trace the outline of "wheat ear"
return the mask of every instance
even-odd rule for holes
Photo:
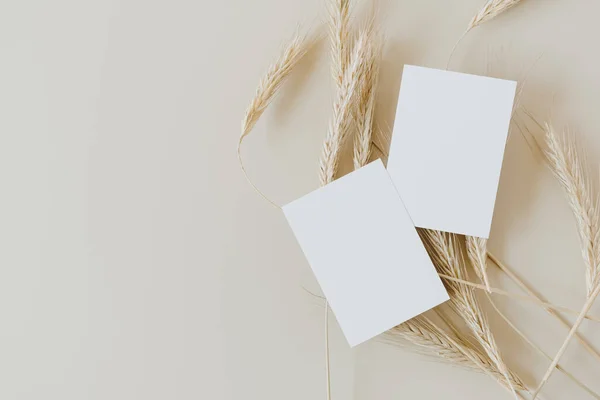
[[[329,12],[329,31],[332,59],[331,70],[334,82],[338,91],[341,87],[345,72],[350,62],[350,49],[351,41],[349,24],[350,8],[350,4],[349,0],[332,0],[328,2]]]
[[[467,34],[474,28],[492,19],[520,3],[523,0],[488,0],[486,4],[480,10],[471,20],[466,29],[457,40],[453,46],[447,61],[446,69],[448,69],[453,56],[458,46]]]
[[[464,321],[488,356],[505,378],[511,389],[515,398],[519,397],[511,383],[509,371],[502,359],[499,349],[492,334],[488,323],[471,288],[451,281],[445,281],[451,300],[449,304],[453,309]],[[468,279],[465,263],[456,235],[430,230],[419,230],[434,264],[439,272],[461,279]]]
[[[598,277],[598,213],[597,199],[591,200],[589,182],[585,176],[574,143],[564,134],[561,140],[550,125],[546,124],[545,130],[548,149],[546,156],[553,171],[567,193],[570,204],[578,223],[580,239],[582,243],[583,257],[587,265],[586,281],[588,290],[586,302],[575,322],[532,396],[534,400],[551,375],[567,348],[572,338],[576,336],[579,327],[600,293],[600,284]]]
[[[560,137],[550,124],[545,124],[545,136],[547,147],[545,154],[550,168],[566,193],[569,204],[576,220],[584,262],[586,266],[586,284],[588,297],[598,282],[600,263],[600,227],[598,199],[593,197],[590,182],[578,154],[576,146],[570,135],[564,134]]]
[[[361,40],[349,65],[349,2],[345,0],[338,0],[333,3],[330,12],[331,45],[333,56],[332,70],[337,89],[336,98],[333,108],[333,117],[323,147],[323,152],[320,160],[319,177],[322,187],[335,179],[341,148],[350,127],[351,112],[355,94],[356,87],[361,76],[367,43],[365,37],[361,34]],[[325,299],[325,358],[326,380],[326,399],[331,400],[329,329],[329,304]]]
[[[473,17],[468,26],[467,31],[468,31],[492,19],[520,3],[523,0],[489,0],[477,14]]]
[[[297,33],[289,43],[284,48],[278,59],[270,66],[266,74],[259,83],[254,97],[247,108],[241,124],[241,134],[239,138],[237,149],[238,162],[245,178],[254,190],[267,201],[276,208],[281,207],[273,201],[262,192],[253,182],[249,177],[243,163],[241,152],[241,146],[244,139],[252,130],[293,68],[306,53],[312,43],[306,36],[302,36]]]
[[[266,74],[261,80],[259,84],[254,97],[247,109],[242,121],[240,142],[252,130],[258,120],[272,100],[282,84],[293,68],[304,55],[307,51],[311,42],[307,37],[296,34],[293,38],[284,48],[278,59],[270,66]]]
[[[487,270],[487,240],[482,238],[469,236],[466,239],[467,249],[467,253],[475,272],[477,275],[485,285],[489,293],[491,291]]]
[[[352,122],[352,113],[357,100],[357,92],[364,75],[368,71],[369,63],[369,55],[372,51],[368,32],[362,32],[358,38],[348,67],[344,74],[341,85],[339,89],[334,103],[332,120],[323,145],[322,155],[320,161],[320,181],[322,185],[329,183],[335,178],[342,146],[349,135]]]
[[[442,361],[465,368],[480,371],[486,374],[509,390],[504,374],[497,370],[497,366],[487,357],[459,338],[451,335],[423,316],[418,316],[395,327],[386,333],[386,337],[390,339],[394,344],[399,344],[398,339],[411,343],[421,353],[432,355]],[[516,375],[511,375],[511,385],[520,390],[527,390],[524,384]]]
[[[357,130],[354,142],[354,149],[353,156],[354,168],[357,169],[367,164],[369,160],[371,151],[372,135],[374,124],[376,94],[379,72],[380,44],[379,38],[373,33],[369,33],[369,40],[371,44],[369,49],[366,72],[363,76],[362,83],[359,89],[359,94],[355,112],[356,131]],[[371,28],[368,32],[372,32]]]

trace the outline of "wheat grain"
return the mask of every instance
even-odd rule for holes
[[[439,360],[473,370],[478,370],[484,372],[509,390],[504,374],[498,371],[497,367],[488,357],[484,355],[467,343],[457,337],[453,337],[442,329],[423,316],[418,316],[395,327],[386,333],[386,337],[390,339],[393,343],[398,344],[398,340],[404,340],[415,346],[417,350],[425,354],[436,356]],[[515,375],[510,375],[511,385],[520,390],[526,390],[525,384]]]
[[[244,139],[251,131],[272,100],[282,84],[296,64],[306,53],[312,42],[308,38],[297,33],[289,43],[284,48],[280,56],[269,68],[266,74],[259,83],[255,95],[250,104],[247,108],[241,124],[241,134],[238,141],[237,150],[238,161],[245,178],[254,190],[268,202],[276,208],[281,207],[263,193],[253,182],[249,177],[244,165],[241,154],[241,146]]]
[[[520,3],[523,0],[489,0],[477,14],[473,17],[468,26],[467,31],[468,31],[492,19]]]
[[[240,142],[253,128],[258,120],[274,97],[281,85],[294,67],[307,51],[312,41],[305,36],[296,34],[293,38],[284,48],[279,58],[269,68],[266,74],[261,80],[256,91],[255,95],[247,109],[242,122]]]
[[[598,283],[600,263],[600,227],[598,199],[593,197],[590,182],[582,163],[574,142],[568,134],[560,135],[547,123],[544,127],[547,149],[545,153],[548,165],[566,193],[570,207],[576,220],[583,258],[586,266],[586,284],[588,297]]]
[[[371,151],[372,135],[374,122],[377,82],[378,84],[380,48],[379,39],[370,28],[368,39],[370,43],[367,64],[367,68],[360,85],[358,99],[355,112],[356,134],[354,144],[354,151],[353,156],[354,168],[357,169],[367,164],[369,160]]]
[[[344,75],[350,61],[350,33],[349,24],[350,4],[349,0],[332,0],[328,3],[329,7],[329,25],[332,61],[331,69],[334,82],[338,90],[341,88]]]
[[[333,106],[333,116],[323,146],[322,155],[320,161],[320,181],[323,186],[330,182],[335,178],[342,146],[349,135],[352,122],[352,113],[357,100],[357,91],[363,78],[369,67],[369,55],[372,51],[368,32],[361,32],[354,48],[350,62],[345,72]]]

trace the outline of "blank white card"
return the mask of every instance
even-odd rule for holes
[[[486,238],[489,236],[500,173],[516,88],[516,82],[453,72],[405,65],[403,74],[387,168],[415,225],[420,227]]]
[[[349,344],[355,346],[447,300],[448,296],[392,182],[382,163],[378,160],[335,181],[283,207],[284,213],[328,301]]]

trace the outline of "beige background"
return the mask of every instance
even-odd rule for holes
[[[323,303],[306,291],[320,291],[282,215],[254,193],[241,175],[234,153],[242,115],[260,77],[297,25],[319,31],[326,13],[323,0],[279,0],[227,1],[167,0],[41,1],[3,1],[0,19],[0,244],[0,399],[147,399],[324,399],[323,332]],[[522,5],[468,35],[456,53],[452,69],[521,80],[534,63],[522,102],[542,119],[551,112],[558,126],[570,125],[586,148],[591,169],[600,158],[600,90],[598,44],[600,3],[590,0],[526,0]],[[554,302],[578,309],[584,300],[584,276],[573,219],[558,184],[534,157],[519,134],[512,133],[507,148],[489,247]],[[326,45],[318,45],[302,62],[242,149],[251,176],[264,191],[279,202],[289,201],[317,187],[317,159],[330,114],[332,94]],[[509,395],[484,376],[445,365],[374,340],[351,351],[334,324],[331,336],[333,399],[506,399]],[[386,38],[377,120],[382,128],[392,124],[402,65],[406,63],[443,68],[450,49],[484,0],[388,0],[380,4]],[[534,305],[501,300],[502,307],[546,352],[554,354],[567,332]],[[530,383],[536,383],[548,364],[489,313],[508,362]],[[574,342],[564,358],[564,366],[600,393],[600,366]],[[590,398],[557,372],[544,391],[545,399],[585,399]],[[585,322],[582,331],[600,349],[599,327]],[[493,270],[493,284],[518,291]],[[356,16],[369,6],[366,0],[354,8]]]

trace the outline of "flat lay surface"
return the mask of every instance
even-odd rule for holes
[[[0,218],[2,278],[0,282],[0,398],[21,400],[188,399],[325,399],[324,307],[319,286],[283,214],[254,192],[239,169],[236,152],[242,116],[262,75],[296,29],[325,34],[327,12],[323,0],[268,0],[216,2],[183,0],[30,1],[5,2],[0,18],[0,181],[3,185]],[[600,56],[597,52],[599,2],[594,1],[524,0],[519,6],[472,30],[457,47],[449,70],[525,82],[520,104],[541,119],[572,130],[586,151],[589,170],[597,173],[600,159]],[[512,129],[507,140],[488,248],[552,303],[579,310],[585,301],[584,269],[574,219],[560,186],[518,129]],[[276,204],[286,204],[318,188],[318,159],[331,114],[333,91],[327,42],[318,40],[292,73],[241,149],[249,176]],[[332,317],[330,327],[332,399],[509,399],[510,395],[485,375],[463,370],[376,339],[351,349]],[[393,127],[403,64],[444,69],[453,46],[484,1],[380,0],[379,23],[385,36],[376,110],[377,126],[387,132]],[[554,355],[568,332],[537,305],[494,296],[502,311],[548,354]],[[550,362],[532,351],[481,298],[506,362],[534,387]],[[599,393],[598,363],[573,340],[560,364]],[[592,398],[557,371],[541,393],[542,400]],[[493,285],[515,293],[523,293],[492,265],[488,268]],[[597,324],[585,320],[579,332],[600,349]],[[517,122],[539,135],[539,129],[521,113]],[[365,14],[370,2],[355,2],[353,14]],[[600,316],[599,303],[589,313]]]

